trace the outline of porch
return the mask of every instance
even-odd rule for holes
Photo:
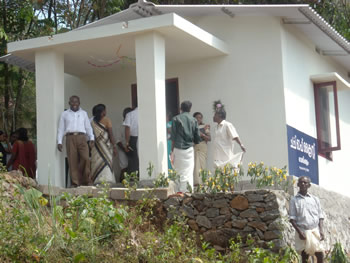
[[[131,103],[130,89],[131,85],[137,83],[137,87],[139,115],[139,137],[140,181],[153,180],[148,175],[146,170],[150,161],[155,166],[153,177],[162,172],[167,174],[167,148],[165,128],[166,124],[165,75],[166,65],[184,63],[228,54],[228,48],[225,43],[213,35],[196,26],[178,15],[172,13],[163,15],[80,29],[57,35],[10,43],[7,48],[13,59],[29,65],[35,64],[35,68],[37,99],[37,127],[38,181],[39,185],[65,186],[64,155],[56,150],[57,127],[60,114],[67,106],[69,95],[78,95],[81,99],[82,108],[89,113],[93,105],[101,102],[107,104],[109,118],[120,120],[121,116],[121,104],[125,103],[125,98],[129,97]],[[112,73],[119,75],[120,79],[107,88],[102,88],[103,83],[94,82],[94,76],[103,76]],[[64,88],[69,81],[70,85],[69,90]],[[81,88],[76,90],[74,83]],[[125,73],[127,81],[122,80]],[[108,97],[109,103],[103,102]],[[120,97],[112,96],[121,93]],[[90,85],[83,85],[88,81]]]

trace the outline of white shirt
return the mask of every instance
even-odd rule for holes
[[[89,118],[86,112],[80,108],[79,109],[79,110],[75,112],[70,109],[66,110],[67,111],[62,112],[59,123],[58,129],[57,142],[58,144],[62,144],[63,137],[66,133],[79,132],[84,133],[88,135],[89,140],[94,140],[94,136],[90,122]]]
[[[214,150],[213,154],[214,156],[214,164],[219,167],[224,165],[230,162],[235,159],[234,151],[234,142],[233,140],[239,136],[236,130],[233,125],[229,122],[224,120],[214,128],[214,140],[213,144]]]
[[[135,109],[127,114],[123,123],[124,126],[126,126],[130,127],[130,136],[138,136],[138,108],[135,108]]]
[[[318,198],[308,193],[304,196],[299,193],[290,200],[289,214],[289,218],[295,220],[296,224],[300,227],[305,230],[310,230],[318,227],[319,220],[325,218]]]

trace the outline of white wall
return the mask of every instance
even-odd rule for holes
[[[304,35],[297,31],[291,26],[283,26],[282,33],[283,61],[284,91],[285,93],[286,116],[287,124],[317,139],[313,85],[310,79],[311,75],[326,73],[331,72],[336,72],[349,81],[345,70],[341,66],[336,64],[330,57],[322,56],[315,52],[315,45],[309,41]],[[350,100],[350,90],[338,90],[338,98],[341,136],[341,144],[342,150],[333,152],[333,161],[329,161],[319,155],[318,161],[319,163],[319,185],[329,189],[350,196],[348,189],[350,178],[347,173],[348,162],[350,154],[350,140],[348,135],[350,132],[350,114],[349,110]]]
[[[66,74],[65,81],[65,100],[67,109],[69,107],[68,102],[70,96],[74,95],[78,95],[80,98],[82,108],[87,111],[88,115],[92,117],[92,107],[97,104],[102,103],[106,105],[107,111],[107,116],[112,120],[114,135],[118,132],[119,128],[122,123],[122,112],[125,107],[131,107],[131,84],[136,83],[136,73],[135,68],[123,68],[113,72],[96,72],[96,74],[85,76],[79,78]]]
[[[199,61],[193,61],[178,65],[166,65],[166,78],[179,78],[179,86],[180,102],[184,100],[191,100],[193,104],[192,112],[199,111],[203,113],[205,122],[211,124],[212,130],[214,126],[212,104],[214,100],[221,99],[227,110],[227,120],[233,123],[247,149],[244,161],[245,165],[250,161],[263,161],[267,164],[281,167],[288,164],[286,140],[287,141],[285,121],[282,69],[281,31],[279,19],[268,17],[236,17],[232,19],[227,16],[207,17],[195,20],[197,25],[225,41],[230,45],[231,50],[230,55]],[[71,94],[80,95],[82,107],[90,114],[92,106],[99,102],[107,105],[108,113],[115,128],[121,121],[121,113],[123,108],[130,105],[131,101],[130,85],[135,82],[136,75],[134,70],[122,69],[112,73],[97,74],[76,79],[72,77],[66,77],[66,102]],[[209,152],[208,165],[212,167],[211,143],[209,146]],[[236,150],[240,150],[238,144]]]
[[[221,99],[227,110],[227,120],[233,123],[237,130],[243,143],[247,149],[247,153],[244,158],[245,165],[251,161],[263,161],[267,164],[281,167],[287,164],[286,131],[285,122],[283,85],[281,60],[280,27],[279,20],[271,17],[236,17],[232,19],[227,16],[207,17],[196,21],[197,25],[225,41],[230,47],[230,55],[191,63],[184,65],[171,66],[167,68],[168,77],[179,77],[180,95],[180,100],[189,99],[193,102],[192,112],[199,111],[204,114],[204,121],[211,124],[212,130],[215,125],[212,121],[213,113],[212,104],[214,100]],[[209,153],[208,164],[212,166],[211,146],[209,143]],[[241,150],[236,144],[236,151]]]

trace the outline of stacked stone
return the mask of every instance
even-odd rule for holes
[[[210,243],[218,249],[227,247],[230,239],[237,237],[238,233],[243,239],[249,234],[258,239],[259,245],[265,247],[267,242],[272,241],[275,245],[275,249],[279,249],[283,244],[281,232],[282,219],[281,218],[277,197],[274,191],[264,190],[258,190],[254,191],[249,191],[225,194],[226,193],[208,194],[197,193],[183,196],[173,196],[164,202],[164,205],[167,210],[167,217],[172,220],[176,216],[184,216],[188,218],[188,224],[192,230],[196,231],[202,234],[205,240]]]

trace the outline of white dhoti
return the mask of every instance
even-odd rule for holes
[[[301,240],[298,233],[296,231],[295,242],[295,247],[297,252],[300,253],[304,250],[308,255],[312,256],[317,252],[322,252],[324,251],[324,247],[320,240],[321,238],[318,228],[314,228],[316,229],[308,230],[301,230],[305,232],[306,240]]]
[[[230,159],[220,159],[218,158],[214,160],[214,163],[215,167],[220,168],[224,167],[226,164],[230,164],[231,165],[235,168],[237,168],[239,164],[241,164],[243,157],[244,152],[240,152],[236,154],[232,154]]]
[[[177,191],[182,192],[187,192],[187,184],[189,184],[193,190],[193,183],[194,161],[194,152],[193,147],[189,148],[184,150],[182,149],[174,148],[173,155],[173,167],[176,172],[180,175],[180,182],[177,182]]]

